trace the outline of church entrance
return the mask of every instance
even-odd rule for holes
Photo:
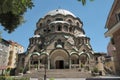
[[[65,50],[59,49],[57,49],[53,51],[50,55],[50,68],[53,69],[67,69],[69,65],[68,63],[69,63],[68,59],[69,61],[69,56],[67,52]]]
[[[56,69],[64,69],[64,61],[62,60],[57,60],[56,63]]]

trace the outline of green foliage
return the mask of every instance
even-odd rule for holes
[[[11,69],[9,68],[8,67],[5,71],[5,76],[9,76],[10,74]]]
[[[22,73],[24,69],[22,66],[19,71],[21,72],[19,73]]]
[[[3,29],[9,32],[7,33],[10,33],[14,31],[20,24],[24,23],[24,19],[23,14],[28,10],[26,9],[31,9],[34,5],[33,6],[33,1],[31,0],[0,0],[0,24],[5,28]],[[86,0],[78,0],[80,3],[81,1],[84,6],[86,4]],[[93,1],[95,0],[91,0],[89,1]]]
[[[30,8],[30,9],[34,6],[32,0],[0,0],[0,14],[9,12],[13,12],[12,13],[17,15],[24,14],[24,12],[28,9],[26,8]]]
[[[23,16],[21,15],[16,15],[11,12],[7,12],[7,13],[0,14],[0,22],[3,27],[4,25],[4,30],[8,30],[8,33],[10,33],[14,31],[18,26],[19,25],[23,23],[24,21],[23,20]]]
[[[29,80],[29,78],[23,78],[25,77],[17,78],[12,77],[8,76],[10,77],[6,76],[8,77],[4,76],[0,76],[0,80]]]
[[[81,68],[84,68],[85,65],[82,63],[80,64]]]
[[[18,26],[24,22],[23,14],[28,10],[26,9],[30,9],[34,6],[32,0],[0,0],[0,21],[1,25],[5,28],[3,29],[9,32],[7,33],[10,33],[14,31]]]
[[[54,78],[50,78],[49,80],[56,80]]]
[[[93,70],[93,72],[98,73],[98,71],[99,71],[97,67],[94,67]]]

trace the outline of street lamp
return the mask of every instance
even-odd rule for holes
[[[47,54],[45,57],[45,64],[44,68],[45,72],[44,76],[44,80],[46,80],[46,67],[47,61],[46,63],[47,59]]]
[[[44,48],[45,50],[45,38],[42,34],[41,37],[41,43],[39,43],[39,48],[41,49],[41,53]],[[44,80],[46,80],[46,69],[47,59],[47,55],[45,55],[45,61],[44,68],[45,72],[44,76]]]

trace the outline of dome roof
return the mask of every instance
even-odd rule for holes
[[[69,11],[62,9],[57,9],[55,10],[49,11],[45,16],[49,15],[53,16],[59,14],[66,15],[64,16],[68,15],[72,15],[70,16],[76,17],[74,14]]]

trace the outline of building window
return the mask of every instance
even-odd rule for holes
[[[77,26],[79,26],[79,23],[77,21]]]
[[[112,45],[116,44],[115,43],[114,39],[112,37],[111,40]]]
[[[72,32],[72,27],[71,28],[70,26],[69,31]]]
[[[71,25],[72,21],[70,18],[68,21]]]
[[[47,20],[47,24],[51,22],[50,20]]]
[[[61,18],[56,18],[56,21],[63,21],[63,19]]]
[[[120,21],[120,13],[118,13],[117,16],[117,20]]]
[[[42,23],[40,23],[40,26],[42,26]]]
[[[54,32],[55,28],[55,26],[53,24],[51,27],[51,31]]]
[[[66,24],[64,27],[64,31],[68,31],[68,26]]]
[[[56,30],[61,31],[62,30],[62,26],[60,25],[58,25],[58,29]]]

